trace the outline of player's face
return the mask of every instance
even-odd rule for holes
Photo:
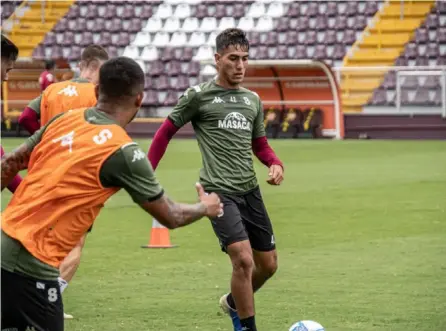
[[[1,61],[1,82],[9,80],[8,79],[8,75],[9,71],[13,69],[14,65],[14,61],[7,59],[2,58]]]
[[[235,86],[241,84],[244,78],[247,66],[248,66],[248,52],[240,47],[231,45],[221,54],[216,53],[216,62],[220,76],[223,76],[228,83]]]

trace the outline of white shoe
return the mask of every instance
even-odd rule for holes
[[[220,298],[219,303],[220,307],[224,313],[229,315],[231,309],[227,301],[227,298],[229,294],[225,294]]]
[[[67,315],[64,311],[64,319],[73,319],[74,317],[72,315],[68,314]]]

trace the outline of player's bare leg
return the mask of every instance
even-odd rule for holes
[[[264,252],[253,250],[253,255],[255,266],[253,273],[252,280],[252,284],[254,292],[255,292],[263,286],[267,280],[271,278],[276,272],[278,267],[277,258],[277,251],[275,250]]]
[[[61,293],[65,290],[69,283],[72,279],[77,270],[80,263],[81,256],[82,250],[84,246],[86,237],[87,234],[84,234],[75,247],[66,257],[61,264],[59,268],[60,273],[59,282]],[[74,316],[64,313],[64,319],[72,319]]]

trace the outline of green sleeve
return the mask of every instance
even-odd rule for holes
[[[34,149],[35,146],[40,142],[45,131],[50,124],[57,119],[63,115],[64,115],[64,112],[53,117],[46,125],[42,127],[33,134],[33,135],[26,139],[25,143],[30,149]]]
[[[259,98],[258,105],[258,112],[254,120],[253,130],[252,137],[253,139],[261,137],[266,136],[266,134],[264,124],[264,114],[262,102],[261,102]]]
[[[174,124],[178,128],[183,126],[193,119],[198,113],[198,101],[197,90],[200,90],[198,86],[192,87],[185,91],[185,92],[180,98],[177,104],[172,111],[168,116]]]
[[[162,188],[155,176],[152,168],[145,154],[136,143],[132,143],[123,146],[105,161],[100,172],[100,181],[104,187],[117,187],[124,188],[132,198],[135,203],[141,203],[147,201],[153,201],[159,199],[164,193]]]
[[[28,107],[34,110],[39,117],[40,117],[41,109],[41,105],[42,95],[39,95],[39,96],[31,101],[28,105]]]

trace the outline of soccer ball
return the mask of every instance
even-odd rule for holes
[[[294,324],[290,327],[289,331],[325,331],[324,327],[315,321],[303,320],[304,321],[300,321]]]

